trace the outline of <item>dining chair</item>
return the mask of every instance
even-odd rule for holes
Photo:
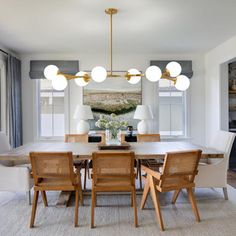
[[[87,143],[88,141],[88,134],[65,134],[65,142],[82,142]]]
[[[160,136],[160,134],[137,134],[137,142],[159,142],[161,141]]]
[[[210,159],[205,163],[199,163],[198,171],[199,171],[197,176],[195,180],[196,188],[222,188],[225,200],[228,200],[227,185],[227,175],[230,153],[234,142],[235,136],[236,134],[234,133],[218,130],[214,136],[214,137],[209,146],[211,148],[213,148],[224,153],[224,158],[222,159]]]
[[[142,178],[142,176],[141,169],[141,165],[144,165],[153,169],[158,170],[158,168],[164,163],[157,162],[157,160],[153,159],[147,159],[143,160],[138,160],[137,167],[137,173],[139,177],[140,187],[141,190],[142,188],[142,179],[145,179],[144,175]],[[137,134],[137,142],[159,142],[161,141],[160,136],[160,134]]]
[[[93,164],[92,185],[92,191],[91,214],[91,228],[94,228],[94,211],[97,204],[97,192],[115,192],[120,191],[127,192],[131,192],[131,202],[134,209],[134,224],[136,228],[138,225],[138,221],[136,201],[135,177],[134,164],[134,152],[110,152],[112,153],[104,152],[94,152],[92,155]]]
[[[30,175],[30,168],[27,166],[19,166],[21,165],[16,166],[15,167],[14,162],[6,160],[7,161],[0,161],[0,191],[7,191],[22,192],[26,192],[27,194],[29,204],[31,204],[31,192],[30,192],[33,186],[33,180]],[[11,150],[11,148],[7,137],[5,133],[1,132],[0,133],[0,154],[2,154],[7,152]]]
[[[200,150],[191,150],[193,151],[170,152],[165,154],[164,164],[161,172],[154,171],[147,167],[142,165],[142,170],[147,173],[147,176],[142,197],[141,204],[141,209],[143,209],[145,205],[147,198],[149,192],[151,192],[152,201],[153,201],[156,213],[156,216],[160,226],[161,230],[164,231],[164,225],[161,213],[158,192],[162,192],[175,191],[172,199],[172,203],[175,204],[181,189],[186,189],[188,193],[189,200],[191,204],[194,213],[197,221],[199,222],[200,218],[195,199],[193,192],[193,188],[195,187],[194,178],[197,173],[197,169],[199,161],[200,160],[202,151]]]
[[[30,152],[30,159],[32,167],[32,171],[34,182],[34,195],[31,215],[30,224],[31,229],[34,225],[36,212],[38,200],[39,190],[41,193],[42,197],[45,207],[49,206],[48,205],[46,191],[75,191],[75,206],[74,223],[75,227],[78,226],[78,217],[79,197],[79,193],[81,190],[81,184],[80,175],[74,172],[73,165],[73,161],[72,152]]]
[[[65,134],[65,142],[68,143],[75,143],[79,142],[80,143],[88,143],[88,134]],[[84,191],[86,188],[87,177],[88,171],[88,161],[86,160],[82,161],[77,161],[74,165],[77,171],[80,172],[81,169],[84,168],[84,181],[83,185]]]

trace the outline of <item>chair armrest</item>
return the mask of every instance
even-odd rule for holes
[[[158,172],[154,171],[147,167],[143,165],[141,165],[141,170],[142,170],[148,174],[149,174],[153,177],[159,180],[161,179],[161,174]]]

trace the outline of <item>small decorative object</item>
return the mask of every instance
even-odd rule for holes
[[[73,118],[76,119],[80,120],[79,121],[76,128],[77,128],[77,133],[80,134],[87,134],[89,131],[90,127],[87,121],[85,120],[92,119],[93,119],[93,115],[91,109],[91,107],[87,105],[78,105],[76,108]]]
[[[148,132],[148,124],[147,120],[153,119],[153,115],[151,109],[149,105],[138,105],[135,112],[134,117],[134,119],[137,119],[141,120],[138,124],[137,129],[139,134],[147,134]]]
[[[119,145],[111,144],[110,145],[99,143],[98,145],[98,149],[101,150],[126,150],[130,149],[131,145],[130,147],[130,144],[126,143],[123,143]]]
[[[133,126],[127,126],[127,134],[128,136],[132,136],[133,134]]]
[[[106,134],[106,144],[109,145],[120,145],[121,143],[121,128],[125,128],[128,126],[128,122],[118,120],[117,115],[113,113],[109,116],[111,117],[106,118],[102,115],[100,115],[100,119],[95,123],[96,126],[102,129],[106,129],[105,136]]]

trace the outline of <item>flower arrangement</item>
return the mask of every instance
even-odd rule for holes
[[[117,135],[118,135],[120,129],[125,128],[128,126],[128,122],[126,121],[121,121],[117,118],[116,114],[112,113],[109,117],[106,117],[102,115],[101,114],[99,120],[95,123],[95,127],[96,126],[102,129],[106,129],[110,131],[111,133],[112,139],[117,139]]]

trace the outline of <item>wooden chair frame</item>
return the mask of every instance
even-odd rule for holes
[[[200,218],[195,199],[193,192],[194,186],[195,188],[194,179],[197,174],[197,169],[199,161],[200,160],[202,151],[200,150],[195,150],[191,151],[180,152],[170,153],[166,154],[162,173],[157,172],[152,170],[145,166],[142,166],[142,170],[146,172],[147,176],[145,184],[140,208],[143,209],[145,205],[147,198],[149,192],[151,192],[151,196],[153,201],[156,213],[157,220],[159,224],[162,231],[164,231],[164,225],[161,213],[158,192],[165,192],[175,190],[172,200],[172,204],[176,204],[175,203],[181,190],[181,189],[185,188],[187,190],[189,199],[197,222],[200,222]],[[183,157],[188,154],[193,155],[196,159],[194,165],[195,165],[192,171],[185,171],[181,173],[172,174],[167,172],[172,168],[169,163],[169,159],[174,157],[174,155],[183,155]],[[168,185],[167,183],[168,179],[172,181],[172,185]]]
[[[153,168],[157,168],[161,165],[156,165],[158,164],[156,160],[150,159],[146,159],[148,160],[138,160],[137,163],[137,173],[139,177],[139,183],[141,191],[142,189],[142,179],[141,166],[142,164],[147,166],[151,166]],[[137,134],[137,142],[159,142],[161,141],[160,136],[160,134]],[[145,181],[145,178],[144,179]]]
[[[78,219],[79,197],[81,189],[81,184],[80,175],[76,175],[73,169],[73,159],[72,152],[30,152],[30,159],[32,167],[32,173],[34,181],[34,195],[30,223],[30,228],[34,227],[34,224],[37,206],[38,200],[39,190],[41,193],[42,197],[45,207],[49,206],[48,205],[46,191],[75,191],[75,207],[74,224],[76,228],[78,225]],[[69,174],[45,174],[40,172],[38,168],[37,160],[44,160],[48,161],[53,160],[58,160],[59,163],[61,158],[61,160],[67,160],[68,166],[64,166],[67,170]],[[45,180],[51,180],[50,184]],[[66,184],[62,180],[67,181]],[[53,181],[58,181],[56,183]],[[61,180],[61,185],[60,183]]]
[[[137,134],[137,142],[159,142],[161,141],[160,134]]]
[[[80,142],[84,143],[88,143],[88,134],[65,134],[65,139],[63,140],[67,143],[74,142],[72,143]],[[84,167],[84,180],[83,187],[85,191],[86,189],[87,178],[88,170],[88,161],[86,160],[82,161],[78,162],[80,163],[75,163],[74,165],[79,173],[82,167],[83,169]],[[82,203],[81,201],[82,205],[83,205],[83,200]]]
[[[92,190],[91,211],[91,228],[94,228],[94,210],[97,204],[97,192],[115,192],[120,191],[131,192],[131,205],[134,209],[134,224],[136,228],[138,225],[137,207],[136,202],[135,174],[134,169],[134,156],[135,158],[134,152],[114,152],[110,153],[106,152],[96,152],[92,154],[93,166]],[[118,173],[110,174],[112,173],[101,174],[96,170],[100,169],[98,164],[102,157],[103,160],[103,165],[106,161],[112,168],[112,169],[116,168],[115,163],[115,158],[121,157],[125,160],[126,159],[130,161],[128,162],[123,161],[121,165],[125,166],[126,163],[128,168],[122,167],[129,170],[128,174],[116,174]],[[104,180],[103,185],[99,185],[101,180]],[[116,184],[114,185],[111,184],[115,181]],[[118,168],[123,168],[119,166]],[[125,181],[126,185],[125,183],[121,181]]]
[[[73,142],[82,142],[87,143],[88,141],[88,134],[65,134],[65,141],[66,143]]]

